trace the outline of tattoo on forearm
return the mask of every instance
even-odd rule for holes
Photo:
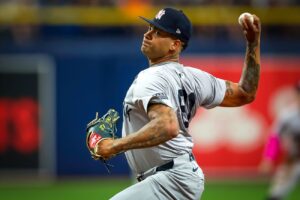
[[[147,138],[145,142],[140,144],[142,145],[149,146],[153,146],[159,144],[168,140],[170,138],[167,135],[166,131],[162,128],[164,126],[162,122],[157,123],[159,124],[153,126],[153,127],[149,129],[149,132],[151,132],[154,134],[150,134],[145,137],[146,138]]]
[[[146,125],[139,131],[128,136],[125,143],[122,145],[124,150],[143,148],[155,146],[171,139],[165,128],[165,125],[166,121],[164,120],[154,120],[152,121],[151,121]],[[171,123],[173,122],[170,122],[175,119],[170,118],[171,121],[168,121]]]
[[[134,148],[142,148],[154,146],[168,140],[167,134],[165,133],[163,129],[159,128],[162,127],[158,124],[154,125],[153,126],[149,124],[149,126],[145,131],[143,136],[140,136],[141,141],[137,142],[136,143],[136,138],[130,138],[130,140],[127,144],[125,148],[131,149]],[[152,134],[147,134],[147,133],[151,133]]]
[[[231,96],[234,94],[233,87],[232,89],[231,85],[229,81],[226,81],[226,96]]]
[[[240,83],[243,90],[248,93],[255,93],[258,87],[259,78],[260,74],[260,66],[259,61],[256,56],[256,51],[258,47],[258,43],[248,44],[245,62],[245,66],[243,70],[241,81]]]

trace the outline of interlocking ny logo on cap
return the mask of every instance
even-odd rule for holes
[[[155,17],[156,19],[160,20],[163,15],[165,14],[165,10],[163,9],[164,10],[160,10]]]

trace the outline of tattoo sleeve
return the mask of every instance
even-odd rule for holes
[[[155,146],[165,142],[171,139],[178,134],[178,130],[176,128],[178,128],[178,123],[176,115],[171,108],[164,108],[163,107],[164,111],[158,111],[154,113],[153,119],[138,131],[118,140],[115,148],[119,151],[127,151],[125,150],[144,148]],[[169,127],[175,127],[174,129]]]
[[[234,94],[233,87],[232,89],[231,85],[229,81],[226,81],[226,96],[233,96]]]
[[[260,73],[260,46],[259,42],[254,42],[256,43],[248,43],[246,53],[245,61],[243,70],[239,85],[243,91],[250,95],[255,95],[256,91],[257,91]]]

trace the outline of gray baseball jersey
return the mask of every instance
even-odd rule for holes
[[[136,174],[144,172],[149,169],[163,164],[178,156],[192,151],[193,146],[193,142],[188,130],[188,126],[190,121],[195,114],[197,108],[201,106],[208,108],[212,108],[220,104],[224,97],[226,89],[225,81],[217,78],[206,72],[190,67],[186,67],[179,63],[175,62],[165,62],[141,71],[137,76],[129,89],[124,100],[124,116],[122,132],[123,137],[129,134],[136,132],[149,122],[147,114],[148,105],[154,103],[159,103],[164,104],[174,109],[177,114],[178,120],[180,124],[180,133],[175,138],[157,146],[149,148],[129,150],[125,154],[128,162],[131,168]]]

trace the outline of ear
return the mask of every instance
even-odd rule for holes
[[[171,51],[176,51],[181,48],[181,41],[179,40],[174,40],[171,45],[170,48]]]

